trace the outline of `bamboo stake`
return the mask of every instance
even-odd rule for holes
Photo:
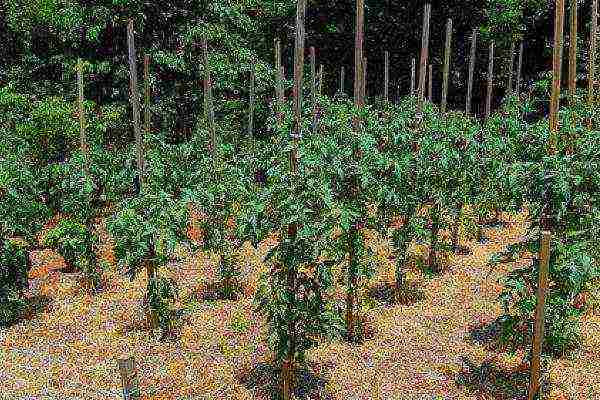
[[[256,66],[256,61],[253,56],[251,60],[250,73],[250,92],[249,103],[248,138],[252,140],[253,134],[254,117],[255,99],[255,88],[256,70],[255,72]]]
[[[415,91],[416,71],[416,62],[415,58],[412,58],[411,71],[411,83],[410,94],[411,96],[415,96]]]
[[[217,145],[214,118],[213,102],[212,97],[212,86],[209,63],[208,56],[208,48],[207,41],[205,38],[202,42],[203,51],[204,71],[204,112],[208,122],[210,142],[210,150],[213,156],[213,160],[216,164],[216,149]]]
[[[489,60],[487,82],[487,92],[485,114],[485,118],[487,121],[490,117],[491,113],[493,85],[494,61],[494,42],[492,41],[489,46]]]
[[[473,88],[473,78],[475,65],[476,49],[477,33],[477,29],[474,29],[472,34],[470,56],[469,65],[468,80],[468,84],[466,106],[466,113],[469,114],[471,113],[472,94]]]
[[[431,3],[426,3],[424,11],[424,17],[422,37],[422,47],[420,59],[420,63],[419,86],[418,90],[417,117],[419,120],[422,118],[423,106],[425,91],[426,69],[428,64],[430,19],[431,13]]]
[[[569,101],[572,106],[575,100],[576,91],[577,57],[577,34],[578,30],[577,21],[578,16],[577,9],[577,0],[570,0],[570,34],[569,39],[570,43],[569,52]]]
[[[135,364],[135,360],[133,356],[131,356],[125,359],[118,359],[117,362],[120,373],[123,389],[123,400],[140,400],[140,395],[139,384]]]
[[[129,19],[127,34],[128,48],[128,54],[130,70],[130,88],[131,94],[130,99],[133,110],[133,121],[136,144],[137,156],[137,164],[140,186],[140,190],[143,190],[145,183],[144,158],[142,137],[140,125],[139,97],[137,75],[135,46],[134,41],[133,20]]]
[[[86,122],[84,106],[83,68],[83,64],[81,59],[79,57],[77,67],[77,74],[78,96],[78,109],[80,129],[80,145],[82,152],[84,156],[84,163],[83,168],[86,178],[89,178],[90,174],[89,169],[90,160],[89,159],[89,150],[87,141],[86,128]]]
[[[145,54],[144,59],[144,131],[147,136],[150,131],[150,100],[149,67],[149,56]]]
[[[366,101],[367,93],[367,60],[364,56],[362,65],[363,69],[362,88],[362,95],[363,105]]]
[[[550,106],[550,138],[548,146],[548,151],[550,154],[554,154],[556,150],[557,137],[558,133],[558,114],[560,98],[562,69],[563,51],[563,37],[564,15],[564,0],[556,0],[555,25],[554,41],[553,64],[553,84],[551,101]]]
[[[508,95],[512,97],[513,91],[513,82],[515,51],[515,44],[514,40],[511,40],[510,57],[509,71],[508,90]]]
[[[385,50],[384,57],[384,98],[385,102],[389,102],[389,52]]]
[[[320,64],[318,76],[318,88],[317,93],[320,97],[322,95],[322,91],[324,78],[324,68],[323,64]]]
[[[452,29],[452,19],[448,19],[447,22],[446,32],[445,49],[444,57],[443,78],[442,98],[441,107],[441,112],[446,114],[447,102],[447,98],[449,86],[449,75],[450,63],[451,51]]]
[[[537,300],[535,316],[534,336],[533,340],[531,361],[530,380],[528,392],[528,400],[532,400],[539,396],[540,384],[540,368],[541,360],[540,360],[544,334],[545,299],[548,282],[550,251],[550,246],[551,232],[543,230],[542,234],[537,294]]]
[[[430,64],[428,68],[428,101],[433,102],[433,96],[432,98],[433,90],[433,66]]]
[[[588,73],[588,105],[591,111],[595,101],[594,88],[596,77],[597,79],[596,70],[597,44],[598,22],[598,0],[593,0],[592,7],[592,17],[590,37],[590,51]],[[590,130],[592,127],[592,118],[590,117],[587,124]]]
[[[276,79],[276,85],[277,107],[278,119],[281,124],[283,115],[282,115],[284,99],[283,76],[281,62],[281,44],[279,39],[275,39],[275,57]]]
[[[355,105],[360,109],[364,105],[363,89],[363,85],[362,81],[363,77],[363,69],[362,65],[363,61],[363,52],[364,30],[364,0],[356,0],[356,6],[355,53],[355,76],[354,89]]]
[[[520,94],[521,87],[522,71],[523,56],[524,50],[524,44],[521,40],[520,45],[520,47],[518,60],[517,71],[516,89],[515,91],[518,97]]]

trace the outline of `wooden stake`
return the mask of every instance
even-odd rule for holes
[[[296,25],[295,50],[294,57],[294,87],[293,91],[294,101],[294,112],[295,124],[293,136],[293,140],[294,144],[292,148],[291,170],[293,174],[297,174],[297,152],[298,142],[302,133],[302,96],[303,80],[304,60],[305,38],[305,27],[306,5],[306,0],[298,0],[297,6]]]
[[[416,62],[415,58],[412,58],[411,71],[411,83],[410,94],[411,96],[415,96],[416,67]]]
[[[549,154],[554,154],[556,149],[558,130],[558,115],[560,96],[562,71],[563,49],[563,37],[564,15],[564,0],[556,0],[555,25],[554,41],[553,64],[553,84],[550,108],[550,138],[548,146],[548,150]]]
[[[442,98],[441,107],[441,112],[446,114],[447,104],[447,98],[449,86],[449,77],[450,63],[451,51],[452,29],[452,19],[448,19],[447,22],[446,32],[445,49],[444,57],[443,78]]]
[[[139,385],[135,364],[135,360],[133,356],[131,356],[125,359],[121,359],[117,360],[118,367],[119,369],[122,382],[123,390],[123,400],[139,400],[141,396],[140,394]]]
[[[432,94],[433,80],[433,69],[431,63],[428,68],[428,100],[429,102],[433,102]]]
[[[476,51],[477,29],[474,29],[472,34],[470,56],[469,65],[468,80],[468,84],[466,106],[466,114],[471,114],[471,108],[473,85],[473,78],[475,65]]]
[[[150,100],[149,67],[149,56],[145,54],[144,59],[144,131],[147,136],[150,131]]]
[[[576,92],[577,56],[577,34],[578,30],[577,21],[578,16],[577,9],[577,0],[570,0],[570,35],[569,39],[570,43],[569,52],[569,101],[572,106],[574,104]]]
[[[551,232],[543,230],[542,234],[537,294],[537,300],[535,318],[534,334],[532,347],[531,360],[530,380],[528,394],[528,400],[533,400],[539,396],[541,371],[540,370],[540,360],[544,334],[545,299],[548,282]]]
[[[311,128],[313,135],[316,131],[316,114],[317,80],[316,65],[316,61],[315,48],[311,46],[310,49],[310,55],[311,77],[311,97],[312,121]]]
[[[424,10],[424,17],[422,37],[422,47],[420,59],[419,87],[418,90],[417,119],[422,119],[423,106],[425,91],[426,69],[428,64],[430,20],[431,12],[431,3],[426,3]]]
[[[136,144],[137,156],[137,164],[140,186],[140,190],[144,190],[145,182],[144,156],[143,151],[143,140],[140,125],[139,97],[137,76],[136,55],[134,41],[133,20],[129,19],[127,34],[128,48],[128,53],[130,72],[130,89],[131,93],[130,98],[133,110],[133,121]]]
[[[208,122],[210,142],[210,150],[213,156],[213,160],[216,164],[216,149],[217,145],[214,118],[214,114],[212,96],[212,86],[208,56],[208,48],[207,41],[205,38],[202,42],[203,51],[204,71],[204,112]]]
[[[250,73],[250,90],[249,99],[248,134],[248,139],[252,139],[253,135],[254,112],[255,102],[255,77],[256,61],[253,56],[251,60]]]
[[[494,61],[494,42],[492,41],[489,46],[489,60],[487,82],[487,92],[485,114],[485,118],[487,121],[490,117],[491,113],[493,86]]]
[[[340,89],[340,93],[344,94],[344,86],[345,74],[345,70],[343,66],[342,65],[340,72],[340,86],[339,84]]]
[[[511,40],[510,57],[509,71],[508,90],[507,89],[508,96],[512,96],[513,92],[513,80],[514,70],[515,48],[515,44],[514,40]]]
[[[284,96],[283,79],[283,75],[281,61],[281,44],[279,39],[275,39],[275,57],[276,79],[276,85],[277,107],[278,119],[281,124],[282,121],[283,113]]]
[[[520,43],[519,55],[518,59],[517,72],[517,76],[515,92],[518,95],[516,96],[520,95],[521,86],[522,72],[523,55],[524,51],[524,45],[522,41]]]
[[[324,78],[324,68],[323,64],[320,64],[318,76],[318,87],[317,92],[318,96],[321,96],[322,95],[322,91]]]
[[[83,168],[86,178],[90,177],[89,168],[90,161],[89,158],[89,150],[87,141],[86,130],[86,122],[84,106],[83,68],[83,64],[81,59],[79,57],[77,67],[77,74],[78,96],[78,109],[80,128],[80,144],[81,150],[84,156],[84,163]]]
[[[588,105],[591,111],[595,101],[594,85],[597,78],[596,71],[597,43],[598,23],[598,0],[593,0],[592,7],[592,17],[590,37],[590,51],[588,73]],[[590,130],[592,127],[592,117],[588,121],[588,126]]]
[[[389,101],[389,52],[385,50],[384,57],[384,101],[387,102]]]
[[[366,57],[365,57],[362,64],[363,70],[362,89],[362,97],[363,105],[366,101],[367,93],[367,61]]]

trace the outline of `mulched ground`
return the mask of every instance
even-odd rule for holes
[[[28,319],[0,332],[0,399],[120,399],[122,394],[116,359],[131,354],[135,355],[143,399],[270,399],[275,386],[263,322],[252,310],[252,295],[256,287],[257,271],[265,270],[259,259],[269,246],[266,242],[256,253],[248,245],[241,266],[246,284],[244,297],[237,301],[210,301],[202,299],[202,293],[215,277],[214,258],[201,252],[189,256],[182,248],[182,261],[170,265],[168,274],[177,278],[181,288],[180,303],[182,315],[176,338],[160,342],[144,327],[140,305],[146,284],[144,275],[131,282],[112,271],[107,272],[105,290],[93,297],[83,290],[78,274],[61,273],[62,259],[48,250],[32,255],[35,265],[29,294],[40,307]],[[513,354],[494,351],[484,342],[495,333],[493,322],[501,311],[497,298],[500,291],[499,278],[524,260],[491,268],[486,264],[489,255],[520,239],[524,233],[525,215],[505,216],[507,224],[484,231],[491,240],[485,244],[463,242],[471,254],[450,257],[443,275],[427,279],[414,267],[409,274],[409,283],[417,295],[408,305],[389,305],[385,300],[385,284],[392,280],[393,268],[388,259],[390,245],[374,239],[374,245],[382,261],[378,273],[364,293],[378,294],[365,312],[374,334],[360,346],[340,342],[324,343],[309,352],[309,370],[299,373],[297,395],[301,399],[387,400],[478,399],[518,399],[525,392],[528,376],[522,364],[523,351]],[[600,316],[589,313],[583,320],[584,344],[572,359],[551,360],[547,369],[549,399],[600,399]],[[100,252],[105,259],[113,261],[108,240]],[[413,251],[417,257],[426,250],[421,246],[414,246]]]

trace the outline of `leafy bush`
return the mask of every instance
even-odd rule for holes
[[[156,316],[158,325],[161,329],[164,338],[175,326],[175,316],[176,312],[173,308],[173,303],[178,295],[178,289],[175,281],[158,276],[160,277],[153,277],[148,281],[147,292],[144,301],[144,305],[150,309],[152,313]]]
[[[6,326],[16,321],[27,303],[23,296],[23,291],[28,288],[28,277],[29,265],[27,252],[23,243],[9,239],[0,238],[0,326]]]
[[[44,245],[55,248],[60,255],[64,258],[68,266],[76,269],[84,273],[94,291],[101,286],[102,270],[96,259],[94,249],[98,239],[82,224],[69,219],[64,219],[48,232],[44,239]]]

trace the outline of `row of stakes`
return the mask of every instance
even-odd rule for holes
[[[540,394],[540,364],[544,330],[544,309],[549,265],[551,232],[547,230],[542,232],[533,344],[531,352],[530,377],[528,400],[538,398]],[[564,13],[564,0],[556,0],[553,65],[553,86],[550,111],[550,123],[551,137],[548,147],[548,153],[554,153],[557,137],[557,116],[561,85]],[[137,165],[142,190],[144,185],[144,161],[142,129],[140,125],[140,112],[133,28],[133,21],[129,20],[127,33],[131,99],[136,145]],[[428,100],[432,100],[432,66],[428,62],[431,4],[425,4],[418,87],[416,87],[416,59],[412,60],[410,94],[418,96],[418,113],[422,112],[422,105],[425,98],[425,85],[428,80]],[[298,9],[294,70],[294,107],[297,127],[300,118],[301,96],[303,62],[305,32],[304,27],[306,0],[298,0]],[[357,0],[357,23],[355,73],[355,102],[359,108],[364,104],[367,60],[363,57],[364,27],[364,0]],[[211,79],[208,64],[207,43],[204,39],[202,48],[204,67],[204,113],[208,121],[211,151],[214,156],[216,142]],[[134,356],[117,360],[123,387],[124,400],[136,400],[140,398],[140,393]],[[593,0],[588,81],[588,104],[594,103],[594,95],[598,0]],[[89,159],[83,103],[83,66],[79,59],[77,69],[78,91],[78,104],[80,127],[80,143],[85,159]],[[446,113],[449,78],[452,29],[452,20],[448,18],[446,33],[441,111]],[[275,61],[277,66],[276,95],[278,108],[284,103],[284,71],[281,61],[281,42],[275,41]],[[466,112],[470,113],[472,96],[477,34],[477,30],[473,30],[471,42],[466,105]],[[149,56],[145,55],[144,60],[144,132],[148,132],[150,128]],[[311,46],[311,88],[313,108],[316,104],[316,94],[322,91],[323,65],[316,74],[315,51]],[[493,86],[494,56],[494,42],[489,45],[488,77],[485,116],[487,120],[491,112],[491,101]],[[569,98],[575,97],[577,41],[572,39],[569,51]],[[250,82],[250,106],[248,122],[248,136],[252,134],[253,124],[255,73],[253,59]],[[384,100],[389,100],[389,52],[385,51],[384,60]],[[577,0],[571,0],[571,38],[577,37]],[[513,93],[513,70],[515,54],[515,42],[511,43],[508,92]],[[514,92],[519,93],[521,82],[521,72],[523,57],[523,44],[521,41],[518,59],[517,78]],[[284,382],[284,400],[290,399],[291,382]],[[344,67],[340,74],[340,92],[344,92]],[[316,113],[313,113],[313,129],[317,126]],[[87,160],[83,171],[89,176]]]

